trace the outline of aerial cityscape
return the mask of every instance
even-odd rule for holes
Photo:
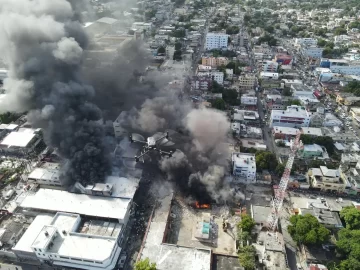
[[[62,270],[71,269],[112,270],[360,270],[360,0],[319,1],[297,0],[0,0],[0,268],[8,270]]]

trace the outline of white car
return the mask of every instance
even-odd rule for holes
[[[352,128],[350,125],[349,130],[353,130],[353,126]]]

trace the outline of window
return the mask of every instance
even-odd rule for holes
[[[35,249],[34,247],[34,251],[37,251],[36,247]]]

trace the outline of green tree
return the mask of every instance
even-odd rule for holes
[[[238,92],[234,89],[224,89],[223,94],[223,98],[226,103],[232,106],[236,106],[241,104],[240,103],[238,96]]]
[[[280,163],[279,162],[275,169],[276,174],[279,176],[281,176],[283,173],[285,169],[285,165]]]
[[[241,220],[238,224],[238,229],[240,229],[249,233],[250,233],[255,225],[255,222],[252,217],[246,214],[244,214],[241,216]]]
[[[182,44],[180,42],[176,42],[175,45],[175,50],[181,50],[182,48]]]
[[[352,230],[346,228],[339,230],[338,236],[338,240],[336,243],[337,250],[341,256],[342,261],[340,262],[339,269],[342,270],[355,270],[360,269],[360,230]]]
[[[150,262],[149,258],[144,258],[146,259],[141,260],[137,262],[136,262],[135,266],[135,270],[156,270],[156,264],[154,263],[150,263]]]
[[[346,224],[346,228],[353,230],[360,230],[360,211],[356,208],[352,206],[350,206],[342,209],[340,213],[341,218],[343,218],[344,219]]]
[[[7,124],[8,124],[18,119],[19,117],[19,115],[14,113],[6,112],[7,113],[0,114],[0,123]]]
[[[319,38],[321,39],[318,39],[317,45],[320,47],[324,47],[326,44],[326,40]]]
[[[158,54],[164,54],[165,52],[165,48],[161,46],[161,47],[158,48],[157,53]]]
[[[182,52],[180,50],[176,50],[174,51],[173,60],[174,60],[178,61],[182,59]]]
[[[246,246],[239,249],[239,260],[242,267],[246,270],[254,270],[255,268],[255,248],[252,246]]]
[[[274,153],[267,151],[258,151],[256,154],[256,165],[257,169],[262,170],[270,170],[272,171],[277,167],[278,163],[276,156]]]
[[[347,34],[347,30],[343,28],[339,27],[340,28],[336,28],[334,32],[335,35],[346,35]]]
[[[220,98],[216,98],[218,99],[214,99],[211,103],[213,108],[220,110],[224,110],[226,109],[226,105],[224,100]]]
[[[298,243],[309,244],[321,244],[327,241],[330,235],[330,231],[320,224],[316,217],[309,214],[303,215],[295,215],[291,216],[290,220],[290,224],[288,227],[288,231],[292,237],[294,241]]]

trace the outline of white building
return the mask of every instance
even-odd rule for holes
[[[208,33],[206,36],[206,42],[205,46],[206,50],[218,49],[227,48],[228,44],[228,39],[229,35],[221,33]]]
[[[119,223],[108,220],[104,221],[87,219],[83,221],[79,214],[75,214],[58,212],[54,215],[48,215],[42,214],[37,216],[14,247],[13,251],[19,259],[32,260],[38,260],[41,262],[56,266],[62,266],[80,269],[101,270],[111,270],[115,268],[121,251],[120,243],[123,231],[123,226]]]
[[[318,58],[319,60],[322,56],[323,50],[324,49],[316,46],[306,46],[308,47],[303,47],[301,51],[302,51],[302,54],[306,57]]]
[[[233,171],[234,181],[240,182],[251,183],[255,182],[256,180],[256,165],[255,154],[245,153],[234,152],[232,155],[232,161]]]
[[[4,153],[21,154],[25,155],[35,150],[36,146],[38,146],[42,141],[41,129],[24,128],[20,128],[16,131],[12,131],[0,141],[0,152]]]
[[[295,44],[298,45],[317,45],[318,40],[315,38],[296,38],[295,40]]]
[[[279,78],[279,74],[278,73],[266,72],[260,72],[260,78],[263,79],[272,79],[277,80]]]
[[[304,107],[295,105],[291,105],[293,106],[288,106],[286,110],[272,110],[271,112],[270,121],[270,125],[271,127],[275,126],[296,127],[294,128],[304,127],[308,127],[310,122],[311,114]]]
[[[152,29],[152,23],[140,22],[134,22],[132,25],[132,29],[142,30],[149,31]]]
[[[250,96],[242,95],[241,98],[241,104],[244,105],[256,105],[257,103],[257,97],[255,96]]]
[[[224,73],[222,72],[216,71],[212,71],[211,74],[212,78],[219,84],[222,85],[224,81]]]
[[[272,61],[263,61],[262,66],[262,71],[265,72],[277,72],[279,63]]]
[[[59,164],[54,163],[59,167],[57,168],[35,168],[28,176],[28,181],[37,183],[37,184],[49,186],[63,186],[63,182],[61,177],[60,168],[60,164]]]

